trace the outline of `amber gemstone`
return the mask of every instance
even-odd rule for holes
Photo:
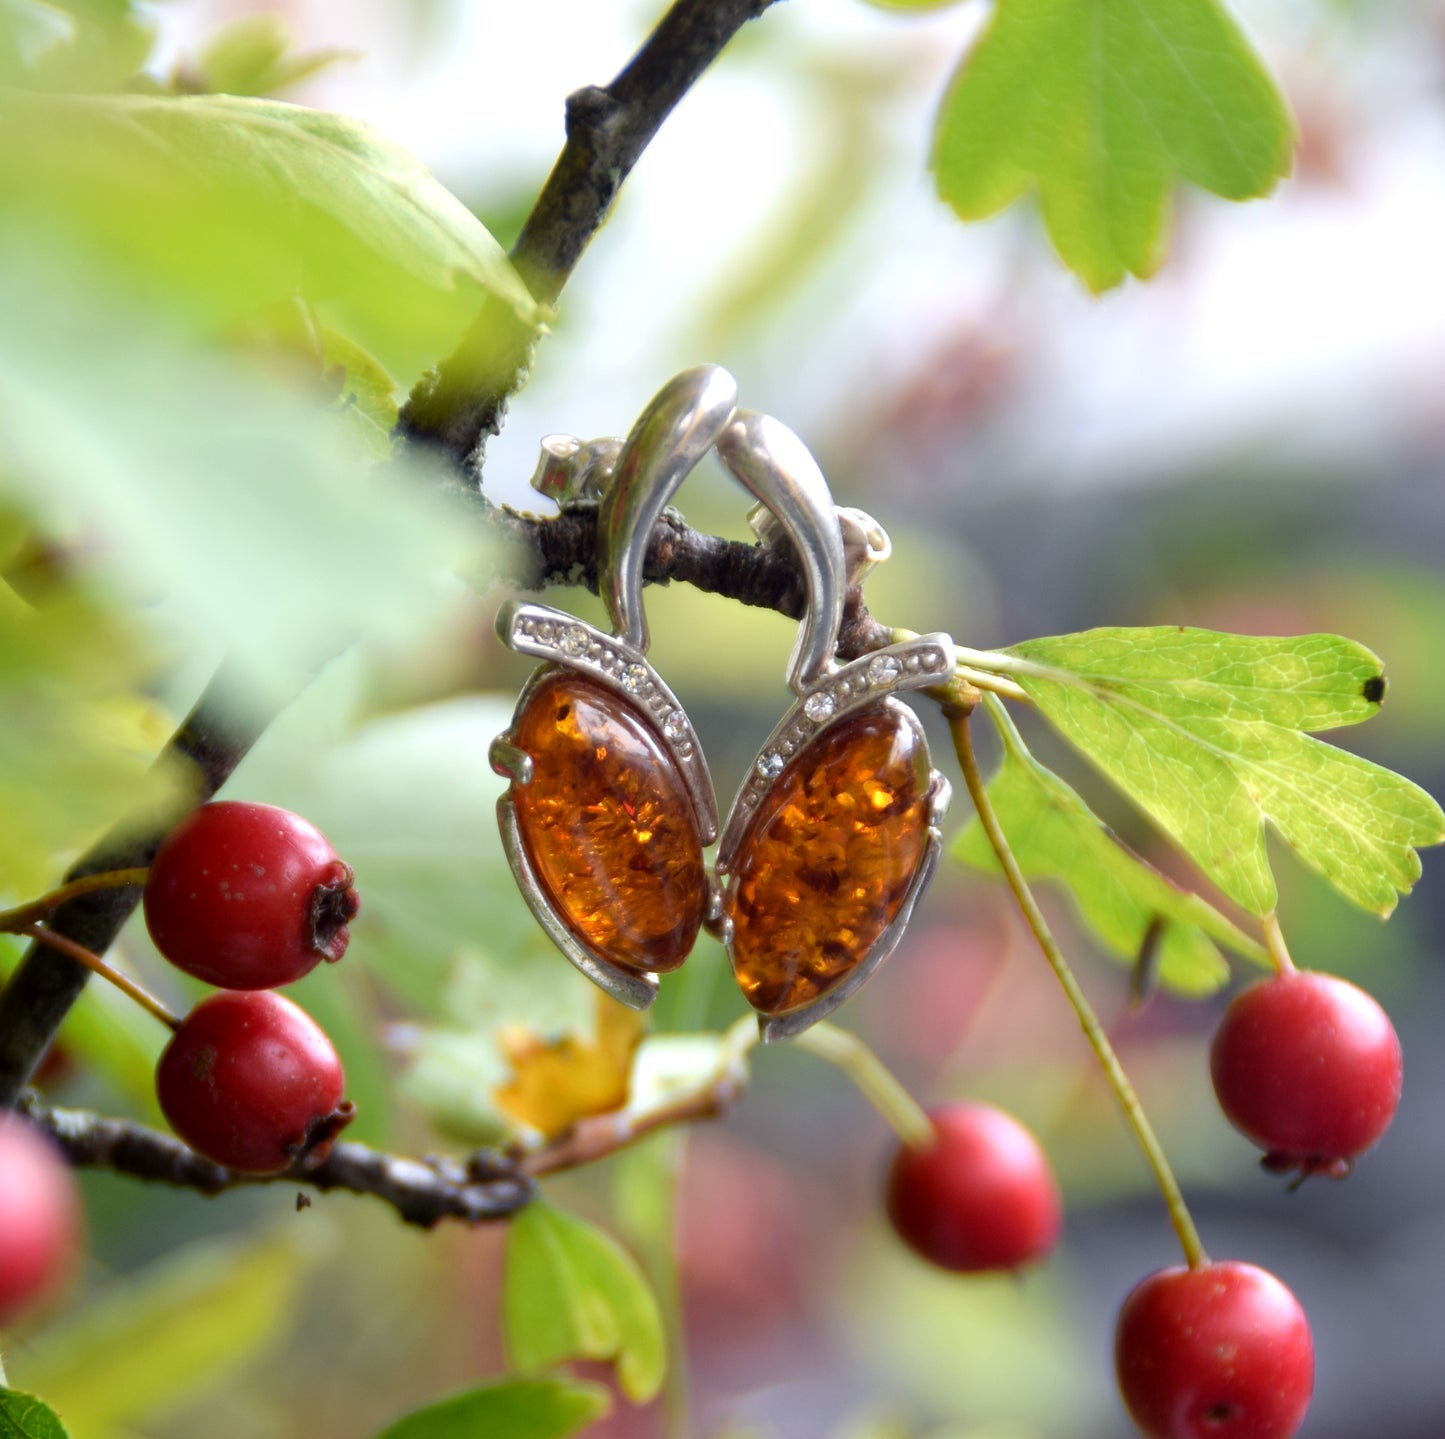
[[[727,910],[733,922],[732,961],[739,984],[752,1007],[768,1015],[786,1014],[817,999],[841,982],[867,955],[901,910],[927,847],[930,771],[924,739],[915,718],[899,706],[867,709],[832,726],[795,757],[774,782],[736,851]]]
[[[531,783],[513,786],[512,795],[521,839],[533,869],[553,909],[589,948],[617,965],[645,972],[669,971],[683,962],[695,941],[707,900],[701,838],[696,812],[677,765],[653,729],[625,699],[591,680],[560,670],[539,684],[514,724],[511,741],[534,760]]]

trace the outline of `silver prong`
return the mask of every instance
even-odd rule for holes
[[[518,786],[530,785],[533,777],[533,757],[503,736],[498,736],[489,747],[489,762],[494,772],[509,778]]]
[[[952,785],[944,775],[934,769],[931,776],[931,785],[927,796],[929,821],[931,826],[936,827],[946,814],[950,806],[953,795]]]

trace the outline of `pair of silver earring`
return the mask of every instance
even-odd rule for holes
[[[598,495],[599,590],[612,626],[609,634],[551,607],[512,601],[498,614],[498,633],[509,649],[544,660],[524,686],[510,727],[491,745],[491,765],[512,781],[497,805],[503,844],[517,883],[541,926],[576,967],[623,1004],[644,1009],[656,996],[660,976],[683,963],[703,926],[720,937],[767,1042],[797,1034],[842,1003],[889,956],[936,865],[950,786],[930,765],[922,726],[894,694],[937,684],[951,673],[955,656],[947,635],[929,634],[840,665],[835,656],[848,585],[887,551],[887,538],[865,515],[836,509],[818,465],[795,434],[767,415],[738,410],[735,380],[716,366],[684,371],[658,392],[622,443],[548,440],[534,485],[560,499]],[[728,815],[711,871],[703,853],[720,835],[714,789],[692,722],[647,657],[649,637],[642,599],[643,560],[652,529],[680,484],[711,449],[759,503],[750,520],[764,544],[786,534],[802,561],[809,602],[786,676],[795,698],[748,772]]]

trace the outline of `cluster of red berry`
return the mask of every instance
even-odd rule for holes
[[[270,990],[303,977],[322,960],[340,960],[349,940],[348,924],[360,908],[351,871],[315,826],[287,811],[261,804],[218,801],[191,812],[163,841],[149,870],[144,893],[145,920],[158,950],[181,969],[223,989],[199,1002],[178,1025],[157,1066],[159,1105],[176,1132],[197,1152],[232,1169],[252,1173],[278,1173],[303,1156],[320,1154],[350,1117],[340,1060],[325,1034],[300,1007]],[[71,1170],[52,1141],[17,1118],[0,1123],[0,1328],[60,1285],[78,1249],[82,1214]]]
[[[218,801],[191,812],[162,842],[152,863],[144,891],[145,921],[157,949],[177,967],[223,990],[200,1001],[178,1026],[157,1067],[157,1092],[162,1111],[175,1131],[196,1151],[229,1168],[252,1173],[277,1172],[328,1143],[349,1116],[341,1062],[324,1032],[300,1007],[271,990],[304,977],[322,960],[340,960],[349,940],[348,923],[360,909],[351,868],[339,860],[323,834],[301,817],[268,805]]]
[[[1309,1325],[1297,1300],[1276,1277],[1248,1263],[1206,1262],[1157,1271],[1142,1281],[1124,1301],[1115,1336],[1116,1369],[1121,1392],[1135,1424],[1151,1439],[1290,1439],[1303,1420],[1313,1387],[1314,1355]],[[1212,1042],[1211,1069],[1216,1097],[1230,1121],[1263,1149],[1266,1168],[1340,1177],[1386,1131],[1399,1102],[1402,1072],[1401,1046],[1387,1016],[1372,998],[1343,979],[1291,969],[1246,989],[1231,1003]],[[936,1138],[931,1148],[901,1148],[889,1172],[886,1206],[895,1230],[920,1256],[941,1267],[962,1273],[1015,1268],[1049,1254],[1062,1228],[1059,1191],[1047,1159],[1034,1137],[1013,1118],[984,1104],[956,1103],[931,1112]]]

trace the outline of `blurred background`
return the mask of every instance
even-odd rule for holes
[[[982,12],[974,3],[917,16],[840,0],[794,0],[752,24],[651,145],[568,289],[530,384],[489,452],[485,483],[497,501],[542,510],[526,486],[542,434],[619,435],[668,375],[704,360],[733,370],[746,404],[783,418],[814,448],[840,502],[867,507],[891,532],[895,558],[868,582],[876,616],[981,648],[1103,624],[1179,623],[1259,633],[1344,632],[1385,656],[1392,688],[1382,715],[1342,742],[1445,794],[1439,715],[1445,712],[1445,291],[1438,259],[1445,218],[1445,7],[1436,0],[1250,0],[1240,13],[1294,104],[1301,135],[1295,175],[1270,200],[1239,206],[1181,193],[1169,259],[1157,279],[1093,299],[1057,264],[1027,204],[985,225],[960,227],[933,197],[925,166],[934,107]],[[841,1076],[802,1052],[759,1052],[748,1092],[727,1117],[548,1186],[551,1194],[627,1239],[681,1312],[680,1390],[590,1431],[618,1439],[1110,1439],[1130,1433],[1112,1383],[1112,1318],[1131,1285],[1177,1257],[1165,1215],[1066,1007],[1000,890],[946,862],[903,944],[843,1015],[925,1103],[971,1094],[1005,1105],[1034,1127],[1058,1169],[1069,1212],[1058,1257],[1018,1279],[948,1279],[904,1254],[880,1217],[887,1128]],[[257,747],[226,792],[296,808],[320,826],[355,868],[366,905],[346,964],[295,987],[343,1050],[364,1138],[415,1153],[497,1137],[498,1032],[591,1025],[591,996],[530,924],[498,852],[486,751],[527,671],[490,638],[498,592],[437,594],[424,642],[365,646],[332,663]],[[414,1404],[499,1370],[500,1230],[410,1232],[379,1204],[330,1196],[298,1216],[283,1189],[205,1199],[86,1174],[92,1253],[67,1307],[11,1340],[10,1381],[51,1399],[81,1439],[361,1439]],[[1131,1013],[1126,972],[1093,953],[1056,895],[1049,908],[1178,1168],[1210,1252],[1267,1266],[1297,1293],[1313,1323],[1320,1366],[1309,1439],[1445,1437],[1445,1137],[1438,1117],[1445,1088],[1445,864],[1427,852],[1424,881],[1384,928],[1279,853],[1281,912],[1296,960],[1367,986],[1394,1016],[1407,1056],[1405,1100],[1391,1134],[1348,1181],[1286,1190],[1216,1112],[1204,1052],[1223,1003],[1159,999]],[[563,97],[618,71],[662,7],[580,0],[301,0],[278,6],[302,47],[354,50],[286,97],[364,117],[413,150],[509,244],[562,141]],[[783,708],[792,625],[681,588],[648,593],[654,659],[697,722],[721,796],[729,796]],[[148,1078],[161,1035],[122,1001],[90,994],[47,1092],[55,1101],[153,1115]],[[657,1006],[661,1028],[721,1028],[743,1012],[719,949],[705,940]],[[1178,876],[1189,870],[1026,714],[1027,736],[1131,843]],[[254,5],[178,2],[157,8],[162,74]],[[743,537],[744,497],[714,471],[693,477],[678,503],[694,526]],[[133,926],[123,957],[177,1004],[181,986]],[[177,708],[204,675],[178,659],[166,695]],[[676,1266],[665,1240],[675,1174]]]

